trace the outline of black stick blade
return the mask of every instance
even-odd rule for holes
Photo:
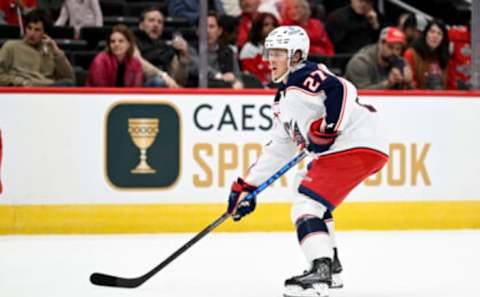
[[[101,286],[119,287],[128,288],[133,288],[138,287],[141,283],[142,285],[142,281],[137,279],[127,279],[109,275],[101,273],[93,273],[90,277],[90,282],[93,284]]]
[[[103,286],[117,286],[117,277],[100,273],[94,273],[90,275],[90,280],[92,284]]]

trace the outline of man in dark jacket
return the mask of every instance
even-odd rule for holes
[[[188,65],[190,57],[187,42],[180,36],[175,36],[171,42],[162,39],[165,18],[161,11],[157,8],[152,7],[147,9],[142,13],[139,25],[140,30],[136,32],[137,42],[137,46],[143,58],[148,61],[161,70],[166,71],[177,82],[182,85],[185,84]]]
[[[380,25],[378,16],[373,7],[373,0],[351,0],[351,4],[333,11],[328,18],[326,24],[327,31],[334,45],[336,53],[354,53],[364,46],[375,42],[379,33]]]

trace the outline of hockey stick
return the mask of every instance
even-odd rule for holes
[[[103,286],[130,288],[134,288],[139,286],[149,279],[201,239],[225,221],[231,214],[225,213],[218,218],[186,243],[167,258],[166,259],[144,275],[134,278],[126,278],[99,273],[95,273],[91,274],[90,279],[91,283],[96,285]],[[302,160],[306,157],[306,153],[304,149],[266,181],[260,185],[259,185],[257,189],[245,197],[244,199],[250,200],[261,192]]]

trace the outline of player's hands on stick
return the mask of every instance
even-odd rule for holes
[[[320,118],[312,123],[309,130],[308,135],[308,143],[306,147],[307,151],[314,153],[321,153],[327,151],[333,143],[337,137],[337,133],[333,131],[329,131],[326,127],[326,122],[324,118]]]
[[[238,178],[237,181],[233,182],[231,187],[231,191],[229,195],[228,206],[227,213],[231,214],[234,221],[238,221],[244,216],[254,211],[256,204],[256,196],[249,200],[244,199],[248,194],[254,191],[257,188],[245,182],[242,178]]]

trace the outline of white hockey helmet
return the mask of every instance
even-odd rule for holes
[[[280,26],[271,31],[265,40],[265,48],[268,52],[269,49],[283,49],[287,50],[288,58],[290,64],[291,59],[297,51],[301,51],[301,59],[306,60],[308,56],[310,45],[310,41],[308,36],[305,30],[298,26]]]

